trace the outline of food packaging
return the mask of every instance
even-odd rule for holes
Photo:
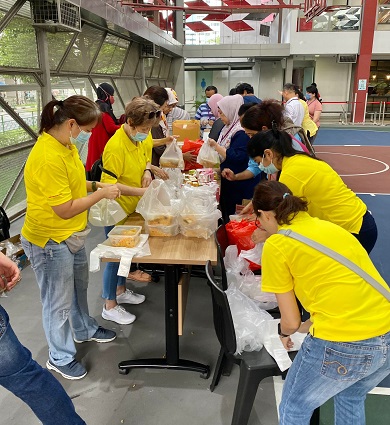
[[[145,224],[145,230],[150,236],[165,237],[169,237],[177,235],[179,232],[179,228],[178,224],[166,225],[157,225]]]
[[[122,247],[131,248],[135,247],[138,243],[140,239],[140,235],[142,227],[140,226],[135,226],[119,225],[121,226],[116,226],[108,233],[108,237],[110,245],[116,247]]]

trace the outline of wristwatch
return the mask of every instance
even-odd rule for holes
[[[282,324],[278,323],[278,335],[283,338],[284,338],[291,336],[283,333],[282,333],[281,329],[281,325]]]
[[[93,193],[94,192],[97,190],[97,183],[96,181],[92,181],[91,185]]]

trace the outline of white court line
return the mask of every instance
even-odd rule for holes
[[[375,388],[369,392],[369,394],[382,395],[390,395],[390,388],[382,387],[377,387]]]
[[[316,152],[316,154],[322,154],[339,155],[355,157],[366,159],[368,160],[377,162],[381,164],[385,167],[384,169],[376,172],[368,173],[348,174],[338,174],[342,177],[357,176],[362,176],[379,174],[385,172],[390,168],[388,164],[387,164],[382,161],[372,158],[359,155],[350,154],[346,153],[328,152]]]

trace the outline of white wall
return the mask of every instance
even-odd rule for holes
[[[350,88],[350,79],[352,71],[352,67],[351,64],[341,64],[336,62],[336,57],[327,57],[325,58],[317,58],[315,69],[315,78],[314,78],[321,96],[324,102],[341,102],[349,100]],[[323,104],[323,111],[342,111],[341,105]]]
[[[284,73],[281,65],[281,61],[277,60],[278,61],[262,61],[260,65],[260,76],[259,93],[259,97],[262,99],[272,98],[273,99],[281,99],[281,95],[277,91],[282,90],[283,84],[283,77]]]
[[[195,70],[190,72],[186,71],[184,72],[185,92],[185,109],[189,112],[191,116],[195,116],[196,110],[194,110],[194,102],[196,99],[196,74]]]

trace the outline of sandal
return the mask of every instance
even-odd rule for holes
[[[146,283],[151,282],[152,278],[151,275],[139,269],[129,273],[127,279],[139,282],[143,282]]]

